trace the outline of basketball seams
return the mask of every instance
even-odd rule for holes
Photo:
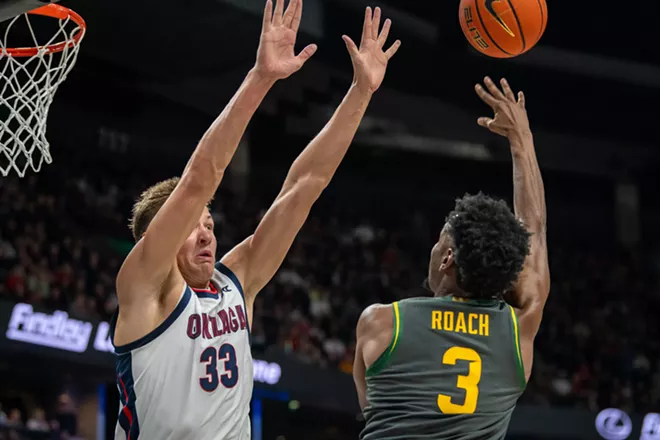
[[[546,15],[544,12],[543,6],[541,2],[543,0],[537,0],[539,7],[541,15],[541,24],[539,32],[536,39],[537,43],[539,41],[544,31],[545,27]]]
[[[471,45],[481,53],[494,58],[509,58],[524,54],[534,47],[541,39],[546,29],[548,18],[548,11],[545,0],[537,0],[537,5],[540,9],[535,9],[534,3],[530,0],[460,0],[459,18],[463,32]],[[533,36],[534,30],[538,25],[537,34]],[[511,18],[515,19],[517,26],[513,25]],[[496,8],[491,8],[491,4],[495,4]],[[504,21],[504,15],[509,22]],[[506,36],[502,30],[506,31]]]
[[[484,31],[491,42],[503,53],[509,56],[514,56],[514,54],[508,52],[503,49],[492,36],[488,30],[488,29],[483,21],[481,12],[479,7],[482,0],[476,0],[474,3],[477,11],[477,15],[480,23]]]
[[[522,41],[522,49],[520,53],[524,53],[526,50],[526,41],[525,34],[522,28],[522,25],[520,21],[517,13],[516,10],[511,2],[511,0],[507,0],[507,4],[508,3],[511,10],[512,11],[520,32],[520,34]]]

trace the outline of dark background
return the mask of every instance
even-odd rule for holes
[[[436,234],[455,197],[480,190],[511,200],[511,165],[506,142],[476,126],[476,118],[490,113],[473,92],[473,86],[487,74],[496,79],[505,76],[516,90],[524,90],[546,188],[552,264],[572,267],[553,280],[553,302],[538,345],[541,354],[573,369],[580,354],[564,332],[582,319],[593,325],[591,311],[608,301],[607,310],[635,310],[618,321],[634,323],[641,308],[649,326],[645,337],[630,336],[618,327],[612,327],[625,348],[648,353],[657,371],[656,325],[658,292],[631,285],[590,284],[581,277],[589,264],[574,256],[587,247],[601,257],[584,278],[603,278],[609,273],[598,266],[625,247],[637,265],[658,276],[660,159],[657,100],[660,96],[660,64],[653,18],[660,13],[660,5],[653,2],[624,3],[550,0],[548,29],[536,48],[512,60],[494,60],[474,52],[460,32],[457,0],[425,1],[388,0],[379,4],[358,0],[305,0],[305,13],[297,47],[316,42],[320,50],[301,72],[273,88],[247,130],[250,199],[266,206],[277,193],[290,163],[325,123],[351,82],[351,65],[340,35],[359,36],[364,7],[379,5],[394,22],[391,39],[400,38],[404,44],[389,68],[384,85],[375,97],[349,154],[313,213],[320,221],[337,218],[354,226],[365,218],[375,218],[384,229],[403,236],[401,221],[422,212]],[[54,162],[44,173],[38,188],[56,188],[62,198],[71,197],[71,186],[56,186],[81,175],[110,174],[129,200],[146,184],[180,173],[197,140],[230,98],[253,63],[261,24],[262,0],[131,0],[99,1],[68,0],[61,3],[79,12],[89,24],[78,63],[56,96],[48,122]],[[113,429],[116,400],[110,374],[79,364],[39,356],[39,349],[17,354],[0,353],[0,367],[11,395],[38,394],[42,385],[51,402],[64,390],[92,402],[99,384],[107,384],[106,409],[109,432]],[[290,403],[264,399],[264,440],[286,432],[289,438],[352,438],[362,422],[351,415],[304,405],[301,410],[291,410]],[[79,235],[128,241],[126,202],[119,207],[122,221],[109,221],[76,198],[66,211],[78,220]],[[617,199],[616,190],[623,183],[631,183],[640,194],[636,214],[641,239],[623,245],[620,217],[626,199]],[[8,224],[16,197],[9,192],[1,221]],[[243,215],[242,209],[221,199],[221,211]],[[636,403],[638,409],[658,411],[660,401]],[[386,291],[374,299],[388,301],[397,298]],[[614,385],[600,394],[622,394]],[[416,263],[420,272],[426,263],[426,253]],[[605,365],[613,359],[602,353]],[[411,275],[410,286],[420,281]]]

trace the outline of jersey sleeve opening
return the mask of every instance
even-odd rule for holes
[[[525,375],[524,365],[522,355],[520,341],[519,328],[517,316],[513,307],[509,306],[511,314],[512,324],[512,333],[514,340],[515,354],[518,373],[520,377],[521,386],[524,390],[527,384],[527,381]]]
[[[388,346],[374,363],[366,369],[366,376],[372,376],[377,374],[386,367],[393,352],[396,347],[399,337],[401,329],[401,322],[398,302],[394,302],[392,305],[393,313],[393,329],[392,340]]]

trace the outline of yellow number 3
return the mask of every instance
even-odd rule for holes
[[[478,385],[481,379],[482,367],[482,362],[481,358],[477,352],[471,348],[459,347],[453,347],[446,351],[443,357],[443,364],[448,365],[455,365],[457,360],[469,361],[469,371],[467,376],[459,375],[457,381],[457,387],[465,390],[465,399],[462,405],[455,404],[451,402],[451,397],[443,394],[438,394],[437,404],[442,413],[447,414],[471,414],[475,412],[479,393]]]

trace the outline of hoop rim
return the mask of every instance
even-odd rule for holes
[[[70,19],[80,27],[75,34],[70,40],[46,46],[15,48],[7,48],[3,51],[10,56],[15,57],[30,57],[35,56],[44,51],[48,54],[63,52],[66,48],[78,45],[82,39],[87,28],[85,20],[79,14],[72,10],[63,6],[51,3],[27,12],[30,15],[37,15],[54,18],[61,20]]]

